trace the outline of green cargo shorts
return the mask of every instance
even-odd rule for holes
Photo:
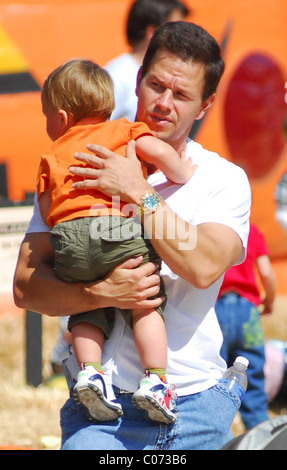
[[[67,282],[90,282],[102,279],[115,267],[126,260],[134,257],[143,256],[142,264],[149,262],[156,262],[160,268],[161,260],[153,248],[149,240],[144,238],[141,224],[139,219],[131,218],[102,216],[104,217],[93,217],[81,218],[58,224],[51,230],[51,244],[55,254],[55,269],[59,278]],[[76,323],[85,322],[98,326],[103,332],[108,339],[114,326],[114,308],[95,309],[95,310],[71,316],[68,325],[69,331]],[[132,327],[132,316],[130,310],[121,310],[126,321]],[[164,283],[161,279],[161,288],[158,296],[165,297]],[[156,310],[163,316],[164,303]]]

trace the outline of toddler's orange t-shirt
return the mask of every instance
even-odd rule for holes
[[[81,120],[61,137],[51,144],[50,148],[42,155],[37,181],[37,187],[38,199],[49,188],[51,204],[47,222],[51,228],[58,223],[78,218],[102,215],[126,216],[130,215],[123,209],[124,203],[119,203],[118,198],[112,198],[95,189],[87,190],[76,189],[72,187],[73,182],[78,181],[78,177],[69,173],[69,167],[76,164],[74,154],[78,152],[89,153],[85,145],[92,143],[103,146],[120,155],[125,156],[127,143],[131,140],[135,140],[145,135],[153,135],[146,124],[138,122],[132,123],[123,118],[115,121],[108,121],[101,123],[96,123],[91,119]],[[142,162],[143,173],[146,178],[146,170]]]

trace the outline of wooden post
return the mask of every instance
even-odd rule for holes
[[[0,198],[6,200],[8,200],[8,196],[7,177],[6,163],[1,163],[0,166]]]
[[[42,383],[42,316],[28,310],[26,312],[26,380],[27,384],[32,385],[36,387]]]

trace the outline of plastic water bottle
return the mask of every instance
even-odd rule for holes
[[[241,401],[244,395],[247,388],[248,383],[246,371],[248,367],[249,363],[248,359],[240,356],[236,358],[236,359],[232,367],[228,368],[219,383],[223,383],[231,390],[233,390],[239,397]]]

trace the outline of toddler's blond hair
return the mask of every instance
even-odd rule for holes
[[[47,103],[54,107],[57,110],[63,109],[71,114],[76,121],[89,117],[100,118],[104,120],[109,119],[115,106],[114,89],[113,82],[108,72],[95,63],[87,59],[72,59],[55,69],[46,79],[44,83],[42,93]]]

